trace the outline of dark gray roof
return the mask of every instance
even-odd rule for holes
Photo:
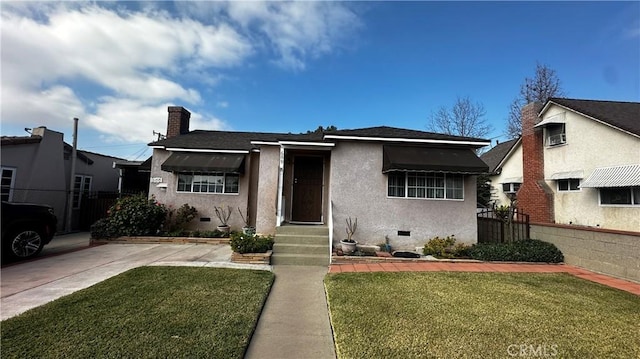
[[[551,98],[548,102],[564,106],[578,112],[589,116],[636,135],[640,135],[640,102],[624,102],[610,101],[588,100],[561,98]]]
[[[31,136],[2,136],[0,139],[0,143],[2,146],[13,145],[27,144],[34,143],[38,143],[42,141],[42,137],[38,135]]]
[[[507,155],[515,145],[518,142],[519,138],[511,140],[498,144],[490,150],[480,156],[480,157],[489,167],[489,172],[492,173],[496,171],[497,167],[500,163]]]
[[[324,135],[350,136],[363,137],[425,139],[459,141],[488,142],[486,140],[467,137],[453,136],[421,131],[382,126],[358,129],[329,131],[322,133],[316,132],[305,134],[248,132],[220,131],[212,131],[196,130],[188,133],[148,144],[152,146],[159,146],[170,148],[208,149],[219,150],[250,150],[257,147],[250,143],[256,141],[274,142],[283,141],[312,142],[328,142],[324,139]]]
[[[440,140],[462,141],[479,142],[488,142],[488,140],[484,139],[470,137],[456,136],[430,132],[383,126],[376,127],[373,127],[357,129],[338,130],[336,131],[326,132],[327,135],[350,136],[365,137],[388,138],[402,138],[417,139]]]

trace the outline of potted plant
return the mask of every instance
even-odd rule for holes
[[[255,227],[250,226],[249,223],[249,212],[247,209],[246,217],[243,213],[240,207],[238,207],[238,211],[245,225],[242,229],[243,230],[243,234],[248,235],[254,235],[255,233]]]
[[[231,215],[232,210],[230,206],[225,209],[223,206],[218,207],[214,206],[215,213],[220,222],[220,225],[216,228],[220,231],[228,234],[230,231],[229,224],[228,226],[228,221]]]
[[[357,228],[357,217],[353,222],[350,216],[346,221],[346,228],[347,238],[340,241],[341,246],[343,254],[353,254],[356,250],[356,246],[357,242],[354,240],[352,238]]]

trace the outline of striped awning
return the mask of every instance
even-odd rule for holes
[[[593,172],[580,186],[583,188],[594,188],[617,187],[631,187],[640,186],[640,164],[636,164],[632,165],[616,166],[612,167],[596,168]]]
[[[582,170],[576,170],[578,171],[573,171],[559,172],[553,173],[548,179],[548,180],[552,180],[573,179],[580,179],[584,178],[584,174]]]

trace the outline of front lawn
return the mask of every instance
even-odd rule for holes
[[[229,269],[178,267],[142,267],[129,271],[88,288],[4,321],[0,324],[2,358],[48,358],[161,357],[242,358],[274,278],[272,272]]]
[[[640,297],[563,274],[430,272],[426,273],[344,273],[327,275],[325,281],[339,358],[471,358],[547,357],[582,358],[640,358]]]

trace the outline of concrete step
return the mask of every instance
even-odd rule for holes
[[[292,254],[310,254],[329,255],[329,248],[328,243],[321,245],[294,244],[286,243],[280,243],[276,242],[274,245],[273,250],[275,253]]]
[[[297,254],[275,253],[275,251],[271,258],[271,265],[293,265],[316,266],[329,266],[329,258],[328,254],[323,255],[307,254]]]
[[[285,225],[283,226],[276,227],[276,234],[299,235],[323,235],[328,236],[329,230],[327,226],[317,225]]]
[[[296,244],[317,245],[328,245],[329,240],[327,235],[310,235],[288,234],[283,234],[277,233],[274,239],[275,243]]]

